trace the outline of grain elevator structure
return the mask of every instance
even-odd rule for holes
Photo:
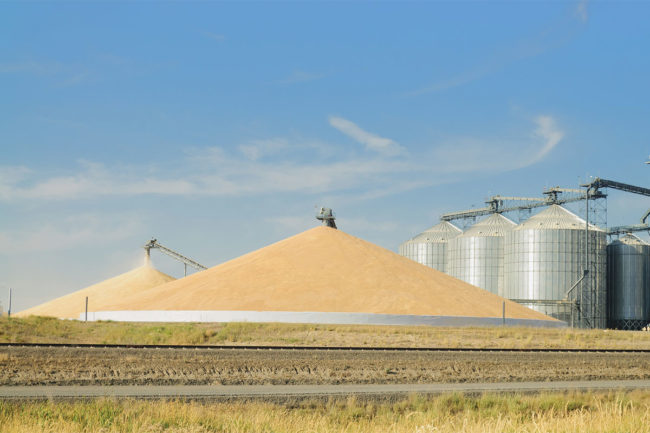
[[[559,205],[552,205],[541,212],[531,217],[505,235],[504,262],[504,296],[526,306],[570,323],[572,319],[571,306],[577,302],[581,307],[581,313],[592,320],[591,327],[604,328],[606,324],[606,235],[603,230],[593,225],[589,225],[589,230],[585,230],[586,221]],[[589,296],[585,293],[574,292],[584,274],[585,264],[595,263],[595,274],[591,276],[593,295]],[[589,257],[585,256],[586,235],[590,241]]]
[[[514,197],[494,196],[487,200],[485,207],[448,213],[441,216],[441,223],[453,223],[463,227],[469,222],[474,222],[465,232],[448,241],[446,256],[447,273],[528,307],[566,322],[571,326],[584,328],[647,329],[650,323],[650,245],[631,233],[636,232],[650,232],[650,225],[646,221],[650,214],[650,210],[643,215],[639,224],[607,228],[607,190],[612,189],[642,196],[650,197],[650,189],[601,178],[595,178],[577,188],[565,188],[555,187],[544,190],[542,197]],[[566,208],[571,203],[583,206],[582,217]],[[520,224],[507,224],[504,214],[516,220]],[[400,254],[407,256],[405,246],[408,241],[400,246]],[[608,236],[612,241],[607,245]]]
[[[424,265],[448,274],[450,242],[463,233],[461,229],[446,221],[443,221],[438,224],[428,229],[403,243],[399,247],[399,254]]]
[[[514,228],[517,224],[498,213],[496,213],[475,224],[461,235],[451,241],[449,265],[449,274],[461,280],[501,296],[503,285],[503,260],[504,236]]]
[[[613,328],[634,330],[643,329],[650,321],[650,245],[634,235],[627,234],[619,239],[613,241],[607,246],[609,299],[608,298],[609,326]]]

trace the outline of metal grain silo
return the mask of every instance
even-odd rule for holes
[[[639,330],[650,322],[650,245],[634,235],[628,234],[612,242],[607,246],[608,268],[608,300],[609,326],[616,329]]]
[[[606,324],[606,233],[594,225],[589,225],[589,273],[583,280],[585,265],[585,257],[586,221],[558,205],[553,205],[538,214],[533,216],[506,234],[504,253],[504,297],[561,320],[571,322],[573,310],[573,326],[604,328]]]
[[[484,220],[475,224],[462,234],[450,242],[449,274],[457,278],[501,296],[503,276],[503,235],[514,228],[516,224],[500,214],[494,214]]]
[[[448,254],[448,242],[462,233],[461,230],[449,222],[443,221],[405,242],[399,246],[399,254],[417,262],[443,272],[447,272]]]

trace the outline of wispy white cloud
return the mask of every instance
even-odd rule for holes
[[[286,149],[290,146],[289,141],[285,138],[271,138],[273,139],[258,140],[254,140],[248,143],[238,146],[241,153],[248,159],[253,160],[257,160],[265,156],[277,154],[279,152]]]
[[[322,143],[304,145],[285,138],[258,140],[242,145],[233,153],[217,146],[190,150],[183,161],[173,167],[158,168],[154,166],[108,166],[81,160],[78,170],[63,175],[44,177],[26,167],[0,167],[0,201],[39,200],[71,200],[110,196],[164,195],[169,196],[244,196],[285,193],[314,194],[351,194],[357,199],[369,199],[447,182],[468,174],[493,173],[517,169],[539,162],[549,154],[563,138],[564,134],[550,115],[540,115],[533,119],[535,128],[519,142],[467,137],[456,137],[431,146],[430,152],[410,155],[392,140],[364,131],[353,123],[341,118],[329,118],[331,123],[377,153],[369,155],[346,147],[331,145],[331,152],[321,152]],[[397,153],[403,154],[400,158],[386,157]]]
[[[298,192],[307,193],[318,193],[330,191],[348,191],[360,188],[384,186],[388,184],[388,175],[396,175],[408,171],[409,163],[398,163],[374,159],[369,160],[358,158],[328,162],[316,162],[306,163],[294,161],[253,162],[227,157],[215,172],[201,177],[197,182],[202,192],[217,195],[247,195],[265,193]]]
[[[518,142],[472,137],[458,137],[449,140],[444,144],[435,148],[432,155],[435,162],[436,171],[443,173],[458,173],[481,172],[492,173],[510,171],[523,168],[539,162],[545,158],[564,137],[563,131],[559,129],[553,117],[545,115],[534,118],[533,122],[536,126],[528,139]]]
[[[589,17],[588,12],[588,6],[589,0],[579,0],[576,5],[575,10],[575,15],[583,22],[587,22]]]
[[[366,149],[374,151],[387,156],[392,156],[404,153],[405,149],[393,140],[389,138],[385,138],[364,130],[353,122],[344,118],[330,115],[329,120],[330,125],[344,134],[364,145]]]
[[[84,70],[78,72],[61,82],[60,86],[64,87],[68,87],[77,85],[87,81],[90,77],[89,71]]]
[[[542,30],[518,41],[514,41],[505,47],[495,49],[493,53],[485,58],[478,60],[474,66],[450,77],[436,80],[432,83],[404,93],[408,96],[416,96],[444,91],[470,83],[485,77],[499,72],[514,63],[525,59],[534,57],[567,44],[582,26],[576,26],[575,17],[584,23],[588,20],[588,0],[580,0],[576,3],[572,3],[569,10]]]
[[[68,87],[98,80],[109,70],[130,70],[131,66],[126,58],[106,53],[94,55],[81,62],[69,63],[54,60],[44,59],[31,59],[0,63],[0,74],[13,75],[25,75],[48,79],[53,84],[60,87]]]
[[[49,220],[40,224],[36,227],[30,227],[9,231],[0,231],[0,251],[16,253],[22,253],[65,250],[82,246],[96,245],[104,245],[108,243],[130,238],[141,230],[143,226],[141,219],[136,215],[130,214],[81,214],[58,221]]]
[[[84,161],[80,161],[80,171],[66,176],[55,176],[24,185],[23,181],[28,181],[27,173],[32,173],[24,168],[17,169],[8,166],[0,170],[0,200],[25,199],[34,199],[63,200],[85,198],[94,196],[121,195],[129,196],[147,194],[153,194],[176,195],[192,193],[192,186],[189,182],[179,179],[162,179],[134,174],[135,169],[114,168],[110,170],[101,164]]]
[[[385,186],[389,183],[387,175],[409,171],[409,163],[357,158],[339,161],[306,163],[288,160],[261,161],[230,154],[219,148],[207,148],[193,153],[193,158],[202,162],[197,165],[188,160],[182,171],[166,177],[160,173],[143,176],[137,173],[151,171],[147,169],[116,167],[108,168],[100,164],[82,164],[82,170],[73,174],[39,180],[8,178],[0,179],[0,201],[35,199],[60,200],[79,199],[102,196],[173,195],[192,195],[233,196],[292,192],[313,193],[317,192],[350,190],[368,185]]]
[[[535,138],[539,139],[541,146],[539,150],[530,163],[536,162],[544,158],[550,151],[554,149],[564,136],[564,132],[558,127],[554,118],[548,115],[539,115],[534,120],[537,127],[533,134]]]
[[[33,174],[31,170],[24,166],[0,166],[0,201],[8,201],[16,197],[16,194],[19,188],[18,185],[22,184],[22,182],[29,181]]]
[[[28,167],[20,165],[22,166],[0,166],[0,182],[17,181],[22,179],[28,176],[32,171]]]

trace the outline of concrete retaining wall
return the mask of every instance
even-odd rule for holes
[[[94,321],[101,320],[139,322],[253,322],[258,323],[269,322],[292,323],[337,324],[401,325],[421,325],[446,327],[493,326],[501,326],[505,323],[502,318],[467,317],[457,316],[436,316],[351,313],[305,312],[244,311],[144,311],[106,311],[88,312],[88,321]],[[559,321],[505,318],[506,326],[517,326],[559,328],[568,326],[565,322]],[[85,316],[82,312],[79,320],[84,320]]]

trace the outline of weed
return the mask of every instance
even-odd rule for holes
[[[397,403],[364,403],[354,398],[327,402],[311,401],[298,404],[280,405],[260,402],[246,403],[202,403],[178,401],[145,401],[104,399],[92,402],[59,403],[53,402],[33,402],[25,403],[0,401],[0,424],[3,432],[46,431],[54,433],[101,432],[187,432],[191,433],[216,432],[278,432],[295,433],[308,431],[340,433],[346,432],[445,433],[459,431],[470,433],[587,431],[592,432],[647,431],[647,423],[650,416],[650,396],[646,393],[611,393],[607,394],[543,394],[535,396],[507,395],[487,395],[472,397],[456,394],[437,397],[411,396]]]

